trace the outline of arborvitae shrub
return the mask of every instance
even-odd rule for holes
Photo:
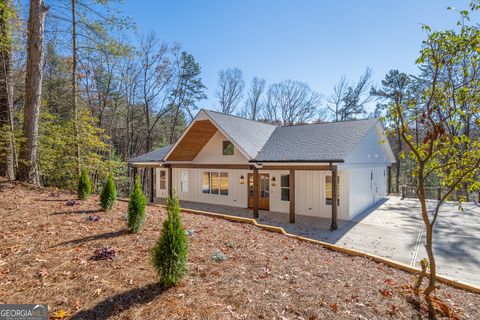
[[[91,193],[91,184],[88,175],[87,171],[84,169],[82,169],[81,174],[79,179],[77,192],[79,200],[85,200]]]
[[[128,208],[128,226],[131,232],[136,233],[140,230],[144,222],[145,216],[146,198],[142,190],[141,184],[139,179],[137,178],[135,182],[134,187],[130,196]]]
[[[111,209],[113,207],[117,197],[117,195],[115,183],[112,174],[110,174],[107,179],[100,196],[100,204],[102,208],[102,209],[106,211]]]
[[[173,199],[169,197],[167,201],[167,219],[164,221],[160,237],[152,251],[151,261],[160,278],[160,283],[166,287],[176,285],[185,275],[187,270],[186,266],[188,251],[188,238],[182,224],[178,199],[175,193]]]

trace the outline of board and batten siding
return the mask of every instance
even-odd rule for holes
[[[290,172],[287,170],[261,170],[260,173],[265,173],[269,174],[270,182],[270,211],[271,211],[289,214],[289,208],[290,202],[281,200],[281,175],[288,175]],[[274,177],[276,181],[276,185],[274,186],[271,185],[271,182]]]
[[[248,204],[247,191],[247,170],[231,169],[203,169],[181,168],[172,168],[173,176],[172,186],[176,191],[180,200],[200,202],[246,208]],[[202,192],[203,176],[203,172],[224,172],[228,173],[228,195],[224,195],[206,194]],[[188,177],[188,191],[184,192],[181,187],[182,177],[185,173]],[[244,175],[244,184],[240,184],[240,176]]]
[[[330,171],[296,171],[295,176],[295,194],[296,214],[319,217],[331,218],[331,205],[327,205],[326,202],[325,177],[332,174]],[[338,171],[339,181],[339,196],[338,219],[349,219],[349,214],[348,175],[346,171],[340,170]]]
[[[200,164],[249,164],[248,160],[245,157],[238,148],[234,145],[234,154],[226,156],[222,154],[223,150],[223,146],[222,145],[223,141],[230,141],[218,130],[205,145],[199,153],[194,159],[191,163]]]
[[[345,164],[350,165],[372,166],[383,165],[388,165],[389,161],[389,157],[387,153],[387,144],[386,140],[382,140],[381,131],[381,125],[377,123],[377,126],[372,127],[369,131],[364,138],[348,156],[345,160]]]
[[[352,168],[348,169],[350,185],[349,183],[350,203],[350,219],[361,213],[372,206],[386,196],[386,166],[382,165],[377,166]],[[372,175],[373,173],[373,180],[371,180]]]

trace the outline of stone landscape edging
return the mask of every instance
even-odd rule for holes
[[[298,240],[314,244],[319,245],[330,250],[350,255],[368,258],[378,263],[382,263],[391,267],[416,275],[420,273],[420,269],[415,268],[409,265],[383,257],[353,249],[343,247],[317,240],[292,234],[287,232],[281,227],[272,226],[258,223],[255,219],[217,213],[199,210],[184,208],[180,208],[181,211],[193,214],[198,214],[213,217],[215,217],[230,221],[251,224],[268,231],[281,234]],[[466,282],[455,280],[449,277],[437,274],[436,279],[441,283],[476,294],[480,294],[480,288],[472,284]],[[166,209],[166,205],[157,204],[148,204],[151,206],[158,206]],[[124,202],[129,200],[120,199]],[[426,276],[428,277],[428,272]]]

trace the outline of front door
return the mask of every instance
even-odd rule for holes
[[[258,191],[259,191],[259,209],[264,210],[269,210],[269,193],[270,195],[269,186],[269,174],[259,174],[259,183],[260,187]],[[248,177],[248,204],[249,208],[254,208],[254,183],[253,174],[249,172]]]

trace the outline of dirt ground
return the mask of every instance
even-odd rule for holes
[[[47,303],[59,319],[263,319],[427,319],[427,303],[411,291],[412,275],[360,257],[352,257],[280,235],[261,230],[253,226],[204,216],[183,213],[184,228],[194,232],[189,238],[188,273],[179,286],[167,289],[160,287],[149,261],[150,251],[159,235],[165,211],[156,205],[147,207],[147,218],[141,234],[127,233],[125,218],[127,203],[119,201],[111,212],[99,212],[98,197],[93,197],[75,206],[66,206],[67,201],[75,198],[75,194],[22,186],[17,183],[0,182],[0,303]],[[480,319],[480,296],[446,286],[441,284],[433,305],[439,318]],[[112,246],[117,254],[114,260],[93,260],[94,251],[104,246]],[[215,262],[210,258],[217,252],[223,252],[228,258],[225,262]],[[88,216],[99,215],[100,221],[88,221]]]

